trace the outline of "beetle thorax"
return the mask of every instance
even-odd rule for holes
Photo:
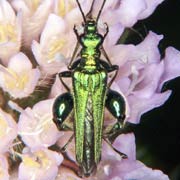
[[[96,23],[95,21],[91,20],[90,20],[86,23],[85,27],[84,34],[81,35],[80,40],[81,44],[83,47],[81,51],[81,56],[85,61],[85,66],[96,66],[96,59],[99,59],[100,57],[100,52],[99,47],[101,46],[103,39],[102,35],[97,32]]]

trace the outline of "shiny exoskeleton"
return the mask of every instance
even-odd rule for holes
[[[60,80],[68,91],[67,93],[62,94],[56,98],[53,108],[53,119],[59,130],[69,130],[74,131],[75,139],[76,160],[80,170],[80,176],[85,176],[87,177],[95,173],[98,164],[101,158],[101,152],[102,140],[103,138],[110,143],[119,135],[125,118],[125,113],[126,107],[124,97],[119,93],[109,88],[116,77],[118,69],[118,65],[112,65],[102,45],[105,38],[108,32],[108,27],[106,24],[106,33],[102,36],[97,29],[97,19],[99,18],[100,12],[96,20],[94,20],[90,17],[86,20],[78,1],[77,1],[84,19],[84,33],[79,34],[75,25],[74,29],[78,42],[71,61],[68,66],[69,71],[66,71],[59,73]],[[105,106],[109,111],[117,120],[115,124],[108,127],[104,130],[104,112]],[[72,88],[71,90],[62,78],[72,78]],[[80,58],[73,62],[77,52],[79,45],[81,45]],[[74,121],[66,123],[66,121],[71,113],[73,113]],[[108,73],[115,72],[113,77],[109,80],[108,74]],[[106,61],[100,59],[101,53],[102,52],[106,58]],[[100,11],[101,12],[105,2],[104,1]],[[120,153],[124,158],[127,155]]]

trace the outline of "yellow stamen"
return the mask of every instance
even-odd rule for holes
[[[55,56],[55,54],[60,52],[60,51],[63,47],[65,43],[65,40],[62,39],[54,41],[53,42],[50,46],[48,54],[48,60],[51,60],[47,62],[49,62],[53,61],[53,59]]]
[[[36,168],[47,168],[49,167],[51,162],[47,157],[45,153],[46,152],[40,151],[39,151],[35,153],[33,157],[29,157],[25,156],[23,158],[23,163],[27,166],[33,167]]]
[[[58,14],[62,17],[64,17],[67,13],[73,9],[73,3],[74,5],[73,0],[67,0],[69,1],[65,0],[59,0],[58,7]]]
[[[6,88],[11,89],[11,90],[16,89],[23,90],[25,87],[29,79],[29,77],[27,73],[28,72],[21,73],[21,75],[18,75],[17,73],[10,69],[8,69],[6,70],[10,73],[9,74],[5,74],[4,76]]]
[[[16,29],[14,25],[8,24],[6,24],[0,23],[0,43],[3,43],[9,41],[13,41],[13,42],[17,41],[17,33],[15,29]]]
[[[41,0],[30,0],[32,1],[28,0],[25,0],[26,3],[29,8],[34,12],[36,11],[39,6],[41,2]]]
[[[45,153],[41,151],[40,151],[36,153],[37,157],[41,160],[41,163],[42,167],[47,168],[45,167],[49,167],[50,163],[50,162]]]
[[[41,165],[32,158],[30,157],[25,157],[24,155],[23,159],[23,163],[27,166],[31,167],[40,168]]]

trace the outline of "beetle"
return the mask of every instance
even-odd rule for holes
[[[68,142],[70,142],[75,135],[75,144],[76,160],[80,170],[79,176],[83,177],[87,177],[92,175],[96,172],[97,166],[101,159],[102,139],[111,144],[118,135],[120,134],[125,122],[126,106],[124,97],[119,93],[111,89],[110,87],[114,80],[118,72],[119,67],[112,64],[103,46],[103,42],[109,31],[108,26],[105,22],[105,32],[103,35],[98,32],[97,24],[106,0],[104,0],[102,4],[96,19],[92,19],[92,12],[95,0],[93,0],[91,7],[86,16],[85,16],[78,0],[76,1],[84,21],[82,24],[84,32],[79,35],[76,25],[74,25],[74,31],[77,38],[77,43],[70,62],[68,66],[68,71],[59,72],[59,77],[67,92],[58,96],[55,101],[53,107],[53,120],[59,130],[66,131],[75,131]],[[116,122],[112,125],[104,127],[104,112],[105,108],[116,118]],[[71,78],[72,82],[72,89],[68,87],[68,86],[64,80],[66,78]],[[73,114],[73,122],[66,121],[72,112]],[[101,52],[104,56],[105,60],[100,60]],[[118,153],[124,158],[128,157],[124,154],[120,152]],[[110,73],[114,73],[112,79],[107,75]],[[80,53],[77,53],[80,46],[81,47]]]

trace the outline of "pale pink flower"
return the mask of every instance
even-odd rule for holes
[[[0,66],[0,85],[4,91],[8,92],[12,97],[17,98],[21,98],[29,96],[34,90],[37,84],[40,77],[40,72],[38,68],[33,69],[32,65],[30,61],[26,55],[22,53],[17,53],[19,54],[14,55],[10,60],[7,68],[1,65]]]
[[[166,81],[174,78],[180,75],[179,68],[180,68],[179,55],[179,51],[178,51],[171,47],[167,48],[168,54],[166,53],[165,59],[161,60],[160,54],[158,49],[158,45],[163,36],[157,35],[153,32],[149,32],[145,39],[140,44],[136,45],[115,45],[107,48],[107,52],[110,56],[113,63],[119,65],[120,69],[117,77],[112,87],[117,90],[121,90],[125,96],[127,100],[129,107],[129,112],[126,120],[133,123],[139,123],[140,118],[142,114],[150,110],[163,104],[167,100],[171,93],[171,91],[166,91],[162,93],[161,90],[162,84]],[[171,66],[169,65],[172,61],[173,56],[173,65]]]
[[[107,1],[103,10],[101,18],[103,22],[107,22],[112,25],[115,24],[120,23],[125,27],[131,27],[139,20],[144,19],[151,15],[157,6],[165,0],[150,0],[152,1],[146,0],[110,0],[108,1]],[[102,0],[95,2],[94,11],[97,12],[98,12],[102,3]],[[111,21],[108,20],[111,19]]]
[[[45,27],[41,35],[40,42],[33,41],[32,48],[33,53],[38,63],[45,72],[49,74],[57,73],[59,68],[63,65],[62,63],[71,57],[76,41],[77,41],[73,31],[74,24],[81,25],[82,20],[82,16],[79,9],[74,1],[55,0],[54,7],[54,11],[58,16],[51,14],[48,19]],[[105,41],[104,46],[107,46],[107,43],[110,46],[115,44],[122,33],[126,24],[122,23],[120,19],[115,17],[124,17],[128,18],[128,23],[133,24],[138,21],[139,16],[137,15],[141,14],[141,11],[149,11],[157,6],[161,1],[149,3],[143,0],[139,0],[139,2],[134,2],[122,1],[125,7],[121,7],[119,1],[113,2],[115,1],[108,1],[106,4],[102,14],[102,18],[99,23],[99,27],[101,30],[106,29],[102,22],[108,22],[109,28],[109,33]],[[81,1],[81,5],[85,15],[89,10],[91,3],[90,1]],[[102,2],[97,1],[99,2],[95,2],[93,13],[94,14],[99,11],[100,6]],[[128,11],[124,13],[126,14],[131,7],[135,10],[133,10],[132,19],[129,14],[128,16],[123,14],[123,10]],[[109,18],[108,13],[110,13],[111,19],[110,23],[108,20]],[[133,7],[135,3],[139,9]],[[78,31],[81,31],[80,26]],[[111,20],[115,20],[114,22]],[[141,4],[141,6],[138,5]]]
[[[136,160],[135,138],[133,133],[129,133],[131,134],[123,134],[119,136],[118,137],[113,144],[113,145],[117,150],[122,152],[126,154],[128,157],[128,159],[122,159],[120,155],[112,149],[113,148],[106,143],[107,142],[103,142],[102,154],[102,158],[97,170],[96,174],[88,178],[79,178],[73,171],[66,168],[61,167],[59,173],[57,177],[57,180],[67,179],[70,178],[73,180],[87,179],[92,180],[115,180],[113,179],[122,180],[136,179],[141,180],[169,180],[169,178],[160,171],[158,170],[151,170],[153,169],[147,167],[142,163]],[[68,151],[68,155],[71,157],[70,153],[72,152]]]
[[[54,0],[55,3],[54,4],[53,12],[57,15],[64,19],[66,21],[69,28],[70,29],[72,30],[74,25],[74,24],[78,24],[82,22],[82,16],[80,12],[76,2],[73,0]],[[87,14],[91,5],[92,1],[82,0],[79,1],[82,7],[85,14]]]
[[[158,85],[159,91],[162,87],[163,83],[172,79],[176,77],[180,76],[180,70],[179,72],[180,62],[180,51],[179,51],[176,49],[172,47],[168,47],[165,52],[165,56],[163,60],[161,61],[163,61],[164,71],[161,77],[161,79],[159,83],[159,87]]]
[[[118,136],[118,137],[113,144],[114,147],[118,150],[124,153],[128,156],[128,159],[122,159],[119,154],[114,151],[107,143],[104,143],[102,154],[102,162],[101,160],[98,170],[97,168],[97,173],[92,178],[88,178],[88,179],[97,180],[115,180],[113,179],[122,180],[136,179],[145,180],[157,180],[155,179],[162,180],[168,180],[168,177],[165,175],[160,171],[156,170],[152,170],[151,168],[147,168],[144,164],[136,160],[135,145],[135,138],[132,132],[129,134],[125,134]]]
[[[24,143],[29,147],[34,150],[41,148],[48,147],[54,144],[57,140],[63,133],[58,131],[57,127],[55,125],[52,120],[52,105],[54,101],[54,99],[49,99],[51,100],[47,100],[41,101],[34,105],[32,109],[28,107],[23,111],[21,113],[18,124],[18,133],[21,137]]]
[[[19,169],[18,176],[18,180],[31,180],[29,179],[38,180],[53,180],[56,178],[58,171],[58,166],[62,163],[63,159],[63,157],[62,155],[50,150],[46,149],[42,149],[31,153],[32,152],[25,152],[25,153],[21,155],[22,161],[20,164]]]
[[[21,10],[23,13],[23,39],[24,45],[29,46],[31,45],[33,39],[35,39],[37,40],[43,28],[47,18],[49,14],[52,10],[53,4],[54,3],[53,0],[42,0],[44,1],[38,0],[30,0],[32,1],[26,0],[12,0],[11,4],[15,9],[17,11]]]
[[[17,12],[17,16],[15,13],[13,9],[10,5],[7,0],[1,0],[0,3],[0,50],[0,58],[3,64],[6,65],[7,65],[10,57],[15,54],[20,50],[21,44],[22,25],[22,15],[20,11]]]
[[[3,155],[0,154],[0,179],[3,180],[9,180],[8,165],[7,158]]]
[[[73,30],[73,27],[76,23],[78,31],[82,30],[81,24],[82,20],[82,16],[79,11],[79,8],[72,3],[74,2],[65,3],[65,1],[61,1],[57,0],[55,4],[54,10],[57,15],[53,14],[50,14],[46,23],[45,27],[42,32],[39,43],[34,40],[32,44],[32,50],[35,57],[42,70],[49,74],[54,74],[58,72],[61,67],[65,65],[69,61],[71,57],[77,41],[77,39]],[[109,27],[109,33],[104,43],[111,45],[116,43],[119,37],[122,33],[124,29],[119,23]],[[90,5],[90,1],[83,1],[82,6],[85,13],[89,10]],[[105,31],[105,25],[101,24],[99,26],[102,31]],[[63,13],[66,12],[66,15]]]
[[[159,41],[162,40],[163,36],[162,35],[158,35],[150,31],[143,41],[139,44],[135,45],[131,44],[126,45],[120,44],[115,45],[111,46],[105,46],[105,48],[113,63],[113,64],[117,64],[121,67],[120,68],[118,76],[127,76],[131,74],[131,66],[134,65],[139,69],[142,67],[148,66],[151,63],[156,63],[160,62],[160,53],[158,47]]]
[[[139,20],[145,18],[151,14],[154,10],[163,0],[107,0],[98,23],[98,30],[103,35],[106,30],[105,21],[109,26],[109,32],[103,44],[104,47],[113,64],[117,64],[120,68],[117,77],[111,87],[112,89],[122,93],[126,101],[127,110],[126,115],[126,121],[138,124],[142,114],[152,109],[161,105],[167,100],[170,95],[171,91],[160,92],[164,82],[180,75],[180,52],[171,47],[167,48],[165,57],[162,60],[158,49],[158,45],[163,36],[150,32],[140,44],[136,45],[122,45],[116,44],[124,29],[133,25]],[[25,43],[22,49],[31,54],[31,50],[40,68],[33,69],[29,60],[24,54],[20,53],[8,59],[9,63],[7,67],[1,65],[0,78],[0,84],[3,90],[9,93],[12,97],[19,98],[30,96],[38,82],[41,73],[41,77],[46,78],[43,74],[52,75],[67,70],[67,65],[71,57],[77,40],[72,28],[75,24],[79,33],[83,33],[83,29],[82,25],[83,19],[75,0],[32,1],[24,0],[12,0],[11,4],[18,13],[17,18],[22,14],[23,20],[23,39]],[[28,180],[32,178],[40,180],[53,179],[59,180],[64,179],[73,179],[77,180],[82,179],[75,174],[71,168],[60,166],[58,173],[58,167],[63,160],[61,155],[46,149],[56,143],[57,148],[63,147],[69,139],[73,132],[59,132],[52,120],[52,107],[54,99],[41,101],[33,106],[33,108],[28,107],[29,103],[27,101],[27,107],[24,111],[22,108],[13,106],[12,101],[9,105],[21,113],[19,118],[18,127],[18,133],[26,147],[22,156],[22,161],[19,167],[19,180]],[[169,178],[160,171],[149,168],[140,162],[136,160],[135,138],[132,133],[119,135],[113,145],[118,150],[128,155],[128,159],[123,159],[105,142],[103,142],[102,153],[102,160],[98,165],[96,174],[86,179],[97,180],[128,180],[132,179],[145,180],[168,180]],[[50,98],[56,97],[66,91],[59,79],[57,74],[49,95]],[[70,159],[75,161],[75,155],[74,138],[67,148],[67,153]],[[91,5],[92,1],[80,0],[84,14],[86,15]],[[97,14],[103,1],[101,0],[96,0],[93,10],[93,17],[97,17]],[[65,81],[71,89],[72,87],[71,78]],[[105,121],[111,119],[110,115],[106,111],[105,117]],[[45,88],[41,95],[47,92]],[[74,168],[77,169],[77,165],[74,162]],[[11,7],[11,14],[15,14]],[[31,151],[25,152],[28,147]],[[6,0],[1,2],[8,4]],[[101,59],[105,58],[102,53]]]
[[[14,119],[7,113],[0,109],[0,153],[4,153],[7,152],[12,145],[13,140],[17,137],[17,125]]]
[[[73,50],[69,47],[74,45],[75,38],[73,34],[68,32],[65,21],[60,17],[54,14],[50,14],[47,21],[40,38],[40,42],[38,44],[38,42],[34,40],[32,44],[32,50],[35,57],[42,70],[46,73],[50,74],[54,74],[57,73],[62,66],[65,66],[65,61],[67,61],[68,60],[64,58],[70,57],[72,51]]]
[[[139,20],[144,19],[151,15],[157,7],[157,6],[163,2],[165,0],[154,0],[148,1],[150,0],[145,0],[146,8],[142,13],[140,13],[138,18]]]
[[[105,41],[104,46],[113,64],[119,65],[120,69],[117,77],[111,88],[118,91],[122,91],[127,101],[127,105],[129,105],[129,111],[125,120],[134,123],[138,123],[142,114],[150,110],[163,104],[167,100],[170,95],[171,91],[166,91],[162,93],[161,90],[162,84],[166,81],[174,78],[180,75],[180,64],[178,60],[180,52],[170,47],[167,49],[169,56],[167,54],[162,61],[158,48],[159,41],[164,37],[161,35],[157,35],[150,31],[146,38],[138,45],[116,45],[116,41],[117,41],[124,28],[118,21],[118,18],[108,18],[113,20],[109,23],[114,25],[110,26],[110,32]],[[118,154],[114,152],[110,147],[109,152],[104,145],[102,151],[102,160],[98,167],[97,174],[93,177],[88,178],[90,179],[108,179],[117,179],[122,180],[135,179],[148,180],[146,179],[159,180],[168,180],[169,178],[160,171],[149,168],[135,159],[135,148],[134,139],[131,137],[130,143],[125,137],[128,135],[122,135],[116,139],[122,142],[114,146],[129,156],[127,160],[118,159]],[[154,1],[150,4],[143,0],[144,5],[140,7],[138,11],[132,12],[135,13],[136,17],[129,18],[122,20],[127,27],[135,23],[138,19],[142,18],[141,15],[144,11],[144,16],[152,13],[152,11],[161,1]],[[63,168],[64,171],[58,177],[58,179],[66,178],[79,179],[73,172]],[[67,149],[68,156],[75,161],[74,140],[69,145]],[[62,91],[62,87],[57,79],[56,80],[52,90],[55,94]],[[70,135],[64,135],[59,139],[58,144],[61,148],[70,137]],[[127,145],[124,152],[122,149],[124,141]],[[105,10],[102,15],[102,19],[108,15]],[[173,59],[174,66],[170,65],[170,58]],[[128,9],[129,4],[124,4]],[[118,35],[118,28],[120,29],[120,33]],[[107,1],[107,6],[111,2]],[[109,157],[114,157],[114,161]],[[71,87],[70,83],[66,84]],[[106,119],[110,117],[105,116]],[[131,3],[131,9],[133,6]],[[133,143],[133,149],[131,146]]]

